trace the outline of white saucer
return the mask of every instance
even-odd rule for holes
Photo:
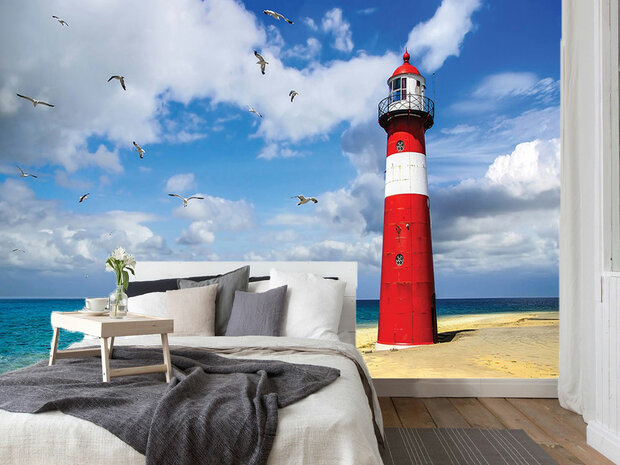
[[[83,309],[78,310],[79,313],[83,313],[84,314],[94,316],[104,315],[104,314],[108,313],[108,310],[100,311],[94,311],[83,308]]]

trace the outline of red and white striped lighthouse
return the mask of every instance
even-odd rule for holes
[[[386,164],[383,245],[381,273],[380,303],[377,350],[409,347],[437,342],[437,331],[433,266],[425,141],[425,131],[434,125],[434,102],[425,96],[425,79],[414,66],[409,63],[410,55],[405,51],[403,64],[399,66],[388,80],[389,95],[379,103],[379,123],[388,134]]]

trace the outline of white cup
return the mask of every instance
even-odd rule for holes
[[[85,309],[88,311],[103,311],[106,309],[108,302],[108,298],[85,298]]]

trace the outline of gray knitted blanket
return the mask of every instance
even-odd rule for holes
[[[44,362],[19,370],[0,375],[0,408],[12,412],[35,413],[55,410],[84,419],[103,427],[146,456],[146,464],[265,464],[273,444],[278,420],[278,409],[291,404],[315,392],[334,381],[340,375],[339,370],[321,366],[294,364],[276,361],[229,359],[195,348],[176,348],[171,351],[174,379],[168,385],[163,374],[139,375],[114,378],[108,383],[101,382],[101,360],[97,357],[60,360],[51,368]],[[110,365],[115,368],[162,363],[162,349],[117,347]]]

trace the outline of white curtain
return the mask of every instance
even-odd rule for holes
[[[600,95],[600,88],[595,77],[598,24],[597,7],[598,1],[563,0],[562,18],[561,127],[561,202],[560,227],[560,370],[558,389],[559,399],[562,406],[583,415],[586,421],[594,417],[595,411],[594,398],[595,388],[594,319],[600,287],[600,213],[601,185],[600,180],[601,154],[596,132]]]

